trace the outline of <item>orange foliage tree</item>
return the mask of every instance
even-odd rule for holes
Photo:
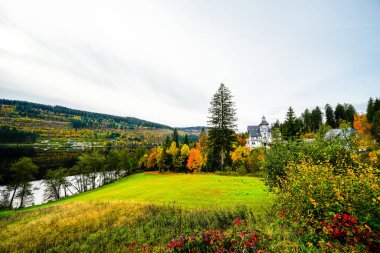
[[[187,163],[187,168],[191,171],[195,171],[200,170],[203,164],[203,159],[201,154],[199,150],[194,148],[190,150],[190,152],[189,157]]]
[[[355,115],[354,118],[354,124],[353,122],[354,127],[359,133],[366,134],[370,134],[371,130],[371,124],[369,123],[365,114],[360,114],[362,115]]]
[[[248,139],[249,135],[248,133],[240,133],[242,134],[237,134],[236,137],[236,141],[239,146],[245,146],[246,144],[246,140]]]

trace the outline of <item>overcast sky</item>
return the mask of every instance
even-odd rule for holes
[[[261,116],[265,115],[271,124],[278,118],[282,121],[289,105],[293,106],[297,114],[308,108],[346,102],[353,103],[360,111],[370,96],[380,96],[380,1],[361,0],[353,1],[269,1],[173,0],[131,1],[35,0],[31,1],[1,0],[0,5],[0,98],[16,99],[124,116],[132,116],[172,126],[185,126],[206,125],[210,99],[221,83],[227,84],[233,94],[236,104],[239,130],[245,130],[247,124],[260,124]]]

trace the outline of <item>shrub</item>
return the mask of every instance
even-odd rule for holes
[[[354,168],[358,167],[357,161],[353,159],[356,151],[354,144],[349,140],[334,138],[332,139],[321,139],[310,142],[306,142],[301,140],[297,141],[291,141],[284,143],[275,143],[268,151],[262,164],[262,168],[265,173],[265,179],[266,183],[271,189],[277,187],[282,187],[280,183],[281,180],[285,179],[286,174],[285,170],[289,163],[298,164],[306,159],[310,161],[314,164],[321,164],[325,163],[333,165],[337,173],[345,173],[348,168]]]
[[[284,218],[304,242],[321,246],[340,244],[347,245],[354,240],[357,243],[351,247],[359,249],[363,247],[369,247],[368,242],[378,246],[373,238],[380,230],[380,183],[379,170],[363,163],[358,163],[356,168],[343,168],[347,173],[338,173],[336,172],[344,170],[329,163],[316,165],[312,161],[308,160],[297,164],[291,164],[285,168],[286,177],[280,180],[282,188],[276,188],[277,192],[277,207],[283,214]],[[349,234],[345,232],[348,228],[352,230]],[[344,223],[339,220],[343,217]]]
[[[262,248],[267,248],[267,241],[270,239],[258,230],[250,229],[243,219],[237,218],[232,226],[226,230],[214,229],[208,229],[186,236],[181,236],[171,240],[167,246],[168,252],[241,252],[264,252]]]

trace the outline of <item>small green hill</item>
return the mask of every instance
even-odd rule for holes
[[[91,191],[69,197],[68,198],[38,206],[27,208],[26,210],[64,203],[69,203],[81,201],[91,202],[116,201],[123,201],[148,204],[148,203],[159,204],[174,204],[181,207],[188,208],[232,208],[241,205],[247,206],[254,211],[259,211],[264,207],[271,203],[272,199],[264,184],[260,178],[252,177],[238,177],[222,176],[210,174],[203,175],[199,174],[168,174],[146,173],[139,173],[127,177],[110,184]],[[12,212],[7,211],[0,213],[0,216]]]

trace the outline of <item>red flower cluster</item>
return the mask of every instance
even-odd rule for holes
[[[174,250],[178,248],[182,248],[184,245],[184,238],[182,237],[180,237],[179,240],[170,240],[169,245],[170,243],[170,248]]]
[[[239,218],[235,219],[231,228],[225,231],[217,229],[215,230],[211,229],[188,236],[184,237],[182,236],[176,239],[171,240],[167,248],[169,251],[176,252],[264,252],[260,249],[264,246],[264,242],[267,237],[258,235],[258,231],[252,231],[247,232],[248,228],[245,222],[244,222]]]
[[[341,244],[356,245],[359,243],[363,244],[369,247],[372,245],[376,235],[372,232],[370,228],[364,224],[360,224],[356,218],[351,215],[343,213],[344,214],[335,214],[332,220],[328,221],[323,221],[319,223],[323,230],[327,235],[329,239],[333,241],[336,240]]]

